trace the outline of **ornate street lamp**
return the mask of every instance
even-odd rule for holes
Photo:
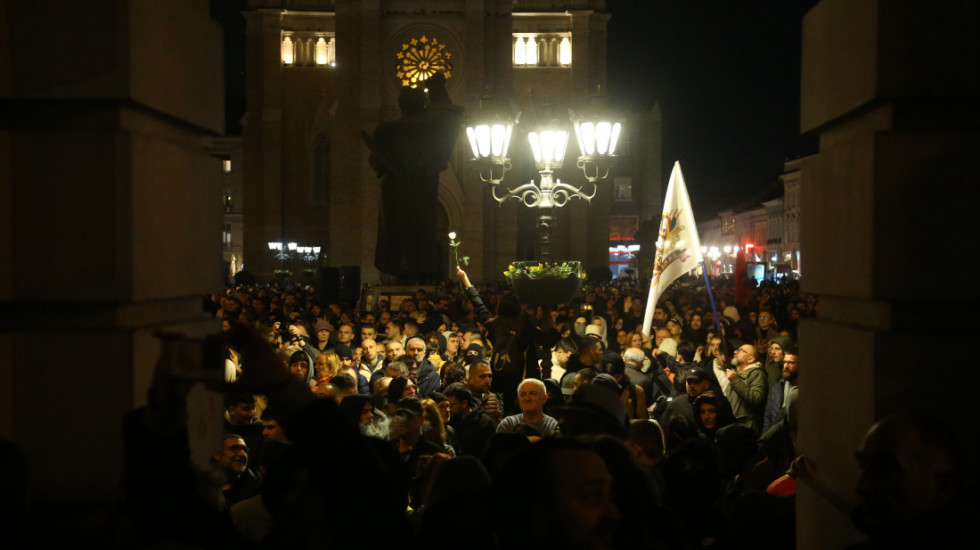
[[[301,257],[305,262],[310,263],[318,259],[321,247],[317,246],[312,247],[306,246],[301,246],[296,249],[300,253]]]
[[[553,209],[564,206],[569,199],[579,199],[590,202],[597,192],[596,183],[608,176],[620,130],[620,122],[610,122],[611,118],[594,119],[586,116],[594,114],[596,109],[588,110],[577,116],[573,114],[580,149],[583,153],[577,164],[583,170],[592,189],[583,190],[584,185],[576,186],[564,183],[554,177],[554,171],[562,167],[566,154],[569,135],[566,122],[557,116],[554,103],[546,100],[538,110],[537,119],[528,132],[528,137],[535,164],[540,176],[540,182],[531,181],[506,191],[503,195],[498,195],[497,188],[511,164],[506,155],[513,129],[509,117],[498,108],[488,108],[487,97],[481,101],[481,111],[477,121],[467,127],[467,133],[482,180],[491,184],[492,196],[499,204],[511,199],[522,201],[526,207],[539,209],[538,226],[542,261],[550,261],[550,229],[554,220]]]
[[[520,113],[514,115],[508,107],[500,104],[498,100],[489,96],[485,96],[480,99],[481,106],[479,114],[466,129],[468,140],[482,181],[495,185],[499,184],[502,180],[505,172],[511,168],[511,163],[508,154],[513,128],[519,119]]]
[[[282,262],[283,261],[290,258],[288,251],[295,248],[295,243],[289,243],[293,245],[292,249],[287,246],[284,250],[284,243],[275,241],[271,241],[267,243],[270,251],[273,253],[273,256]]]
[[[583,172],[588,181],[593,184],[608,177],[609,171],[615,164],[616,159],[615,153],[621,131],[621,123],[616,120],[614,115],[605,103],[605,96],[598,94],[590,98],[589,106],[584,109],[577,111],[569,110],[574,125],[580,153],[578,158],[577,165]]]

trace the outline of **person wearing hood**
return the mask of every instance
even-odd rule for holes
[[[301,350],[297,350],[290,355],[287,364],[290,374],[302,381],[311,388],[315,387],[314,370],[312,367],[313,362],[305,351]]]
[[[795,342],[789,336],[779,336],[770,340],[765,361],[764,369],[767,375],[767,384],[771,386],[781,380],[782,376],[782,364],[784,359],[784,355],[791,347],[795,348]]]
[[[713,441],[718,430],[737,422],[727,399],[710,391],[704,391],[693,402],[694,423],[700,436],[709,441]]]
[[[608,348],[607,331],[607,326],[604,318],[600,316],[597,316],[592,319],[592,322],[585,327],[584,334],[591,334],[596,336],[601,340],[604,349]]]
[[[368,427],[372,424],[375,414],[372,396],[356,394],[342,397],[339,407],[346,416],[352,425],[356,426],[361,433],[368,435]]]

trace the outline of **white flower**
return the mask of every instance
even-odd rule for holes
[[[455,239],[457,235],[456,234],[455,232],[450,232],[448,235],[450,239]]]

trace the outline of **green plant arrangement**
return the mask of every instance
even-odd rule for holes
[[[526,303],[530,305],[554,305],[568,303],[575,295],[579,289],[585,276],[579,261],[555,262],[512,262],[504,273],[514,292]]]
[[[463,265],[468,267],[469,256],[463,256],[461,259],[459,256],[458,249],[462,241],[455,241],[457,235],[455,232],[451,232],[448,234],[450,241],[450,246],[452,247],[454,255],[456,265],[459,266],[461,261]]]
[[[292,271],[287,269],[277,269],[273,271],[274,275],[278,276],[279,277],[287,277],[292,276]]]
[[[571,262],[553,262],[545,263],[539,262],[535,264],[534,262],[515,262],[509,265],[507,270],[503,274],[511,281],[516,278],[537,279],[551,277],[561,279],[565,279],[571,277],[580,277],[583,279],[587,276],[580,268],[580,262],[573,261]]]

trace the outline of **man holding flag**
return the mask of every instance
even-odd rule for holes
[[[646,306],[646,312],[643,325],[643,333],[649,336],[655,307],[659,298],[668,285],[681,276],[697,267],[703,261],[700,242],[688,194],[679,162],[675,162],[668,185],[659,232],[651,286]]]

